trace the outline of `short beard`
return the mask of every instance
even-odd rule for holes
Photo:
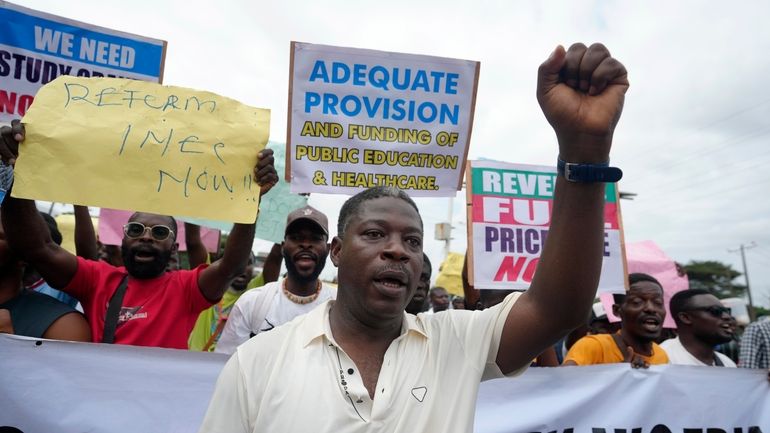
[[[241,292],[245,290],[247,288],[250,281],[251,280],[246,280],[245,283],[241,284],[232,283],[231,285],[230,285],[233,290],[237,292]]]
[[[121,253],[124,265],[129,274],[133,277],[139,279],[148,279],[157,277],[164,273],[171,257],[172,252],[170,250],[161,252],[158,254],[152,262],[144,263],[139,263],[134,260],[134,256],[128,247],[121,245]]]
[[[308,276],[301,275],[295,266],[292,258],[284,250],[283,254],[284,262],[286,266],[288,276],[298,283],[303,284],[310,283],[316,281],[321,273],[325,266],[328,253],[317,255],[317,260],[316,265],[312,273]]]

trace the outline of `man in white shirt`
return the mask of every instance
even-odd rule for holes
[[[555,178],[555,193],[549,237],[528,292],[511,294],[500,304],[480,312],[450,310],[440,314],[408,314],[403,311],[415,291],[423,265],[423,224],[416,205],[402,190],[386,187],[370,188],[349,199],[340,210],[337,235],[332,241],[330,256],[338,271],[338,298],[271,332],[263,333],[239,347],[224,367],[217,384],[200,432],[471,432],[480,380],[521,373],[538,354],[585,320],[596,293],[603,256],[603,217],[605,184],[595,174],[612,174],[611,179],[619,178],[617,169],[607,169],[613,132],[621,113],[628,82],[625,68],[601,45],[573,44],[568,51],[559,45],[539,68],[537,96],[545,116],[555,130],[559,143],[559,159],[572,165]]]
[[[730,309],[723,306],[717,298],[706,290],[698,289],[690,289],[676,293],[670,301],[670,311],[677,325],[678,337],[664,341],[661,345],[668,355],[671,364],[706,366],[713,366],[736,367],[736,365],[729,357],[714,350],[716,345],[728,342],[733,338],[733,329],[730,322]]]
[[[336,289],[324,283],[318,278],[324,267],[328,253],[328,220],[325,214],[307,205],[288,214],[282,251],[287,269],[287,276],[276,281],[244,293],[234,305],[215,349],[217,353],[232,354],[238,346],[261,332],[268,331],[301,315],[305,314],[326,301],[336,297]]]

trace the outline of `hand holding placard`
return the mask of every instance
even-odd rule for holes
[[[19,143],[24,140],[24,129],[19,119],[13,119],[10,126],[3,126],[0,130],[0,157],[3,163],[10,166],[15,165],[16,159],[18,156]]]

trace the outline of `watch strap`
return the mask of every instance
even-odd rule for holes
[[[558,174],[564,176],[565,179],[571,182],[587,183],[604,182],[614,183],[620,180],[623,174],[621,169],[609,166],[609,162],[596,164],[570,163],[563,161],[560,157],[557,160],[557,168]]]

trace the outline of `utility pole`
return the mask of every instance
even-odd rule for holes
[[[445,241],[444,255],[444,259],[446,259],[450,253],[451,247],[453,215],[454,196],[449,197],[448,212],[448,225],[449,223],[448,235]]]
[[[746,262],[745,255],[745,250],[750,249],[756,247],[756,243],[752,241],[751,244],[747,245],[741,244],[739,248],[735,250],[727,250],[730,252],[736,252],[740,251],[742,261],[744,278],[745,278],[747,297],[748,295],[749,309],[749,317],[752,322],[755,320],[755,314],[751,292],[749,283],[749,279]]]

